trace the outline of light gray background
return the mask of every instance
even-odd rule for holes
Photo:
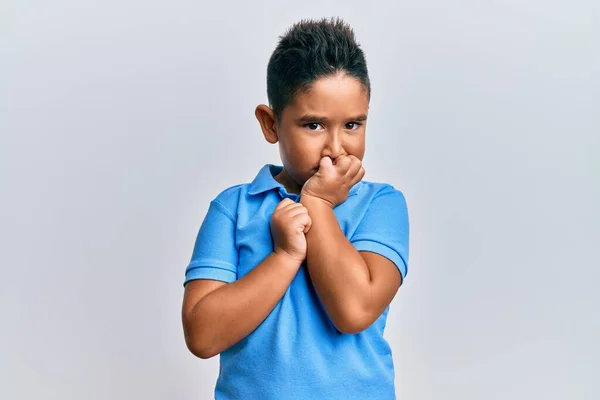
[[[180,319],[183,276],[197,231],[211,199],[226,186],[250,181],[265,162],[279,162],[277,148],[264,142],[253,114],[255,105],[266,102],[266,64],[280,34],[300,18],[338,15],[353,25],[366,53],[373,86],[365,163],[368,180],[389,181],[406,194],[411,220],[411,252],[409,276],[392,304],[386,334],[394,353],[398,394],[404,399],[597,399],[600,358],[598,307],[600,220],[600,14],[597,1],[485,1],[354,2],[344,1],[262,2],[37,1],[2,1],[0,5],[0,267],[0,399],[210,399],[218,371],[218,359],[196,360],[185,348]]]

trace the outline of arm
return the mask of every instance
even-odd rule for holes
[[[309,196],[301,197],[301,203],[307,208],[313,224],[306,236],[308,245],[307,258],[307,267],[316,290],[334,325],[341,331],[347,333],[356,333],[365,329],[374,322],[391,302],[401,284],[402,278],[395,264],[386,258],[374,252],[358,252],[341,231],[338,222],[331,206],[320,199]]]
[[[182,312],[182,316],[185,338],[188,349],[196,356],[206,359],[218,354],[236,343],[251,333],[268,315],[282,297],[302,264],[285,253],[273,253],[242,278],[231,283],[213,280],[195,280],[188,283],[185,288]]]
[[[284,294],[306,256],[306,243],[305,234],[310,228],[311,221],[306,208],[286,198],[276,208],[271,218],[270,227],[274,244],[274,251],[242,278],[237,280],[238,253],[235,244],[235,218],[219,201],[213,201],[198,234],[191,262],[186,271],[186,283],[182,311],[182,320],[186,343],[191,352],[201,358],[209,358],[230,347],[249,334],[265,319]]]
[[[308,245],[307,265],[316,290],[334,325],[341,331],[347,333],[356,333],[365,329],[374,322],[391,302],[406,273],[408,250],[408,220],[405,200],[402,194],[388,185],[376,194],[349,242],[341,230],[333,209],[347,199],[350,188],[364,177],[364,169],[360,160],[353,155],[337,157],[334,165],[329,157],[322,157],[318,171],[303,185],[301,201],[309,211],[313,224],[307,236]]]

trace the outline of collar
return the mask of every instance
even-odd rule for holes
[[[251,183],[249,187],[248,194],[253,195],[265,192],[276,188],[280,188],[285,190],[284,186],[275,180],[273,177],[280,173],[283,168],[284,167],[270,164],[265,164],[260,170],[254,179]]]
[[[253,195],[259,194],[274,189],[279,189],[283,193],[287,193],[285,187],[273,178],[283,170],[283,166],[270,164],[265,164],[260,170],[254,179],[249,185],[248,194]],[[349,196],[356,195],[362,187],[363,183],[362,181],[356,184],[350,189]]]

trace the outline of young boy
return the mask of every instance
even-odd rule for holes
[[[361,164],[365,150],[365,132],[370,96],[370,84],[365,59],[351,28],[339,19],[301,20],[281,37],[267,67],[267,93],[271,108],[260,104],[254,112],[268,143],[278,143],[283,166],[266,164],[251,183],[237,185],[224,190],[211,202],[197,237],[191,261],[186,270],[182,315],[186,344],[192,353],[204,360],[220,353],[220,370],[214,393],[216,399],[302,399],[395,399],[394,370],[390,346],[383,336],[389,305],[407,273],[409,234],[407,207],[403,194],[388,184],[362,181],[365,172]]]

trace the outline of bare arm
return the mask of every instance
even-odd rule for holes
[[[288,199],[284,199],[277,206],[271,218],[270,226],[274,243],[274,251],[242,278],[228,284],[214,280],[194,280],[186,285],[182,310],[182,317],[186,343],[190,351],[200,358],[209,358],[220,353],[248,335],[265,319],[283,296],[296,274],[306,256],[306,241],[305,234],[310,229],[311,221],[306,208]]]
[[[335,327],[345,333],[357,333],[369,327],[382,313],[392,300],[401,283],[401,275],[393,262],[374,252],[358,252],[341,230],[333,208],[347,199],[350,188],[363,178],[364,172],[361,162],[356,156],[339,156],[334,164],[330,157],[323,157],[320,162],[319,170],[304,184],[300,201],[307,209],[311,218],[314,222],[306,237],[308,245],[307,260],[307,267],[316,291]]]
[[[182,312],[182,316],[185,338],[188,349],[195,355],[204,359],[217,355],[250,334],[268,315],[282,297],[299,269],[301,263],[284,253],[273,252],[242,278],[229,284],[214,280],[195,280],[188,283],[185,288]]]
[[[307,236],[308,249],[307,254],[307,267],[316,290],[332,321],[340,331],[347,331],[351,315],[358,316],[364,308],[364,299],[370,284],[370,274],[366,264],[358,252],[346,238],[340,228],[332,208],[319,199],[314,199],[308,196],[303,196],[301,201],[309,211],[310,216],[314,222]]]
[[[401,277],[395,265],[385,258],[377,254],[367,252],[359,253],[343,234],[332,208],[321,200],[305,196],[301,201],[309,211],[313,224],[306,236],[308,245],[307,260],[307,267],[316,290],[334,325],[341,331],[347,333],[357,333],[367,328],[377,319],[393,299],[401,283]]]

